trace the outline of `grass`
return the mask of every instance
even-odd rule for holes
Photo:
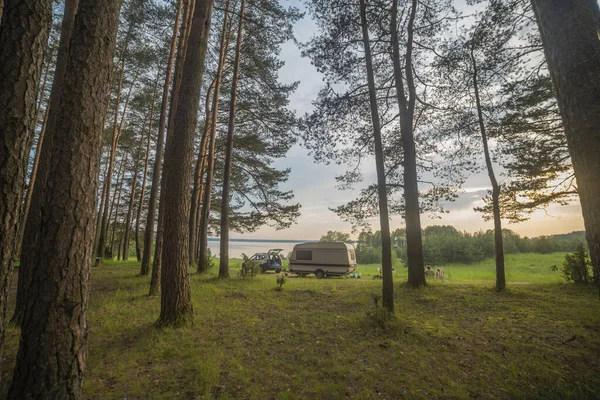
[[[86,399],[182,399],[215,398],[227,399],[466,398],[580,399],[600,397],[600,317],[597,292],[592,286],[579,286],[561,281],[560,274],[549,270],[549,265],[562,263],[562,254],[547,255],[523,255],[507,258],[508,291],[501,293],[493,291],[493,260],[470,266],[444,265],[448,282],[433,281],[428,287],[416,290],[402,286],[405,269],[397,269],[395,285],[396,318],[383,330],[374,319],[372,293],[380,293],[382,281],[371,279],[378,266],[359,266],[363,279],[337,278],[324,279],[288,277],[282,291],[276,291],[276,273],[266,273],[252,279],[239,278],[235,269],[230,280],[216,280],[216,269],[205,275],[191,274],[195,327],[178,330],[154,328],[160,309],[160,299],[147,296],[149,278],[138,277],[138,263],[106,263],[92,271],[89,318],[89,352],[84,389]],[[16,355],[19,331],[9,327],[1,366],[2,380],[0,399],[5,395]]]

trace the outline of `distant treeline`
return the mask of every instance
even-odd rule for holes
[[[423,242],[424,260],[426,264],[438,265],[449,263],[471,263],[495,256],[493,231],[491,230],[473,233],[461,232],[450,226],[429,226],[423,230]],[[533,238],[523,237],[510,230],[504,229],[503,233],[505,254],[522,253],[534,253],[571,252],[575,251],[579,243],[585,243],[585,232],[574,232],[566,234],[543,236]],[[359,235],[356,247],[358,264],[381,263],[381,236],[379,231],[374,232],[364,231]],[[404,229],[397,229],[391,233],[394,264],[397,265],[406,260],[406,242]]]

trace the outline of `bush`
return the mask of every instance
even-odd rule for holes
[[[561,270],[562,274],[566,281],[573,281],[576,283],[587,283],[593,281],[590,273],[591,265],[588,255],[583,244],[584,243],[579,243],[575,252],[567,254]]]
[[[207,255],[205,264],[199,268],[198,269],[199,273],[207,273],[211,271],[216,265],[215,262],[215,258],[214,258],[210,249],[207,249]]]
[[[259,274],[261,270],[259,265],[257,261],[251,260],[244,254],[243,255],[243,260],[242,267],[240,272],[240,276],[243,277],[254,277]]]
[[[381,296],[373,293],[370,294],[374,302],[374,307],[366,313],[370,321],[375,325],[384,330],[387,328],[394,319],[394,314],[389,311],[380,303]]]

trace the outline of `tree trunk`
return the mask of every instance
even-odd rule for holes
[[[403,174],[404,184],[405,214],[408,274],[408,285],[412,287],[418,287],[426,285],[423,256],[419,201],[416,151],[413,128],[414,112],[416,96],[412,62],[413,40],[413,32],[418,0],[412,0],[411,12],[407,28],[408,36],[405,59],[406,64],[405,71],[409,96],[407,100],[404,90],[404,84],[400,62],[400,55],[397,22],[398,1],[394,0],[392,7],[391,35],[392,41],[394,71],[398,105],[400,113],[401,137],[404,155],[404,170]]]
[[[117,149],[119,132],[118,127],[118,119],[121,94],[125,69],[125,58],[123,53],[121,59],[121,69],[117,91],[117,95],[115,103],[112,138],[107,177],[104,182],[106,196],[106,200],[104,202],[104,207],[102,219],[100,227],[100,232],[97,247],[97,257],[101,257],[104,258],[104,251],[106,243],[106,237],[109,220],[108,205],[109,201],[108,200],[110,192],[110,186],[112,183],[112,179],[114,167],[114,162]]]
[[[232,84],[230,99],[230,110],[226,143],[226,148],[224,172],[221,207],[220,246],[219,278],[227,278],[230,276],[229,269],[229,202],[231,169],[233,150],[233,142],[237,96],[237,90],[239,75],[239,69],[244,17],[245,4],[245,0],[241,0],[237,37],[235,58],[234,62]]]
[[[379,210],[381,230],[382,252],[382,273],[383,277],[382,294],[383,305],[389,312],[394,313],[393,281],[392,270],[391,243],[387,197],[386,178],[383,147],[375,84],[373,70],[367,21],[365,0],[360,0],[360,12],[363,42],[365,53],[371,113],[374,137],[378,188],[379,206]]]
[[[478,73],[477,63],[472,48],[470,52],[473,70],[473,84],[478,116],[478,121],[482,138],[483,147],[486,166],[492,187],[492,196],[494,223],[495,254],[496,256],[496,290],[501,291],[506,290],[505,268],[500,207],[499,201],[500,195],[500,188],[495,175],[488,145],[488,141],[482,108],[479,90]]]
[[[55,136],[47,185],[53,189],[47,191],[42,211],[39,247],[31,269],[32,275],[12,385],[9,392],[9,399],[55,398],[66,399],[83,399],[82,386],[87,354],[87,314],[90,264],[93,253],[93,246],[98,164],[101,147],[102,132],[101,123],[107,100],[110,63],[113,55],[121,1],[110,0],[81,0],[70,49],[63,90],[55,128],[61,135],[51,134]]]
[[[179,92],[182,80],[182,71],[185,58],[189,31],[195,0],[186,4],[183,16],[181,32],[179,38],[177,60],[175,67],[175,71],[174,86],[171,95],[171,103],[169,111],[169,120],[167,130],[167,142],[173,134],[175,113],[177,109],[179,98]],[[154,255],[152,276],[150,286],[150,295],[158,295],[160,291],[162,270],[162,257],[164,226],[164,192],[161,185],[156,242],[156,246]]]
[[[46,127],[37,170],[37,174],[30,197],[31,201],[27,218],[24,222],[24,230],[22,238],[16,303],[15,312],[12,318],[12,323],[19,325],[23,315],[30,279],[30,267],[34,262],[34,258],[39,245],[38,237],[41,225],[41,209],[45,200],[46,188],[50,166],[50,160],[54,141],[57,134],[56,126],[59,110],[59,104],[64,84],[64,78],[66,70],[67,59],[77,8],[78,0],[66,0],[65,3],[59,43],[51,92],[48,104]]]
[[[20,0],[6,0],[0,33],[0,149],[0,223],[0,353],[3,346],[7,299],[13,268],[13,259],[17,256],[14,252],[19,232],[19,226],[26,174],[26,166],[33,137],[35,124],[34,120],[36,91],[41,77],[43,58],[50,29],[52,0],[44,0],[29,2],[24,2]]]
[[[211,95],[216,81],[214,78],[207,92],[205,106],[205,123],[194,175],[194,185],[192,193],[190,220],[190,265],[193,265],[196,259],[198,230],[199,220],[198,216],[200,208],[200,203],[206,159],[206,153],[209,139],[210,119],[210,114]]]
[[[127,167],[126,168],[127,161],[127,157],[125,154],[122,164],[122,172],[119,179],[118,178],[117,186],[115,189],[115,195],[113,198],[113,205],[115,209],[114,217],[111,231],[109,256],[108,258],[112,259],[114,255],[113,248],[114,250],[114,242],[115,236],[118,220],[119,212],[121,204],[121,198],[124,180],[125,175]],[[117,261],[121,255],[118,253]],[[118,186],[118,195],[116,189]],[[112,214],[112,205],[111,207],[111,216]]]
[[[594,274],[594,280],[600,291],[600,136],[599,131],[600,121],[600,44],[598,33],[598,24],[600,17],[598,3],[594,0],[532,0],[533,6],[542,38],[549,69],[559,106],[575,174]]]
[[[139,263],[142,259],[142,254],[140,244],[139,232],[141,220],[141,213],[144,203],[147,180],[147,176],[149,167],[149,159],[151,142],[153,122],[156,99],[158,91],[158,85],[160,73],[157,73],[157,79],[155,85],[150,113],[150,117],[147,136],[147,141],[144,170],[140,196],[140,200],[137,211],[135,232],[136,252],[136,258]]]
[[[218,68],[215,80],[215,89],[213,97],[211,133],[208,147],[209,151],[209,158],[207,162],[206,181],[205,181],[202,205],[200,216],[200,245],[197,272],[201,273],[205,271],[209,263],[208,256],[208,230],[211,205],[212,186],[214,171],[216,132],[220,91],[223,69],[225,61],[225,57],[229,42],[229,34],[227,29],[230,0],[227,0],[225,8],[221,37],[219,60]]]
[[[183,0],[178,0],[177,13],[173,30],[169,57],[164,81],[158,132],[152,180],[144,238],[144,245],[140,275],[145,276],[149,274],[153,240],[154,240],[154,230],[156,209],[160,182],[161,170],[164,146],[164,135],[166,126],[169,95],[169,90],[172,78],[173,63],[175,56],[175,52],[177,45],[177,37],[179,30],[179,24],[183,2]],[[158,288],[158,284],[155,284],[155,288]]]
[[[128,259],[130,237],[131,227],[131,218],[134,206],[135,201],[135,197],[137,189],[138,171],[139,165],[141,161],[143,145],[143,140],[141,140],[139,145],[138,154],[135,161],[133,171],[133,181],[132,179],[130,198],[127,212],[125,222],[123,238],[123,247],[122,260],[127,261]]]
[[[48,107],[46,107],[42,124],[36,147],[32,169],[30,176],[24,203],[23,210],[19,226],[19,235],[17,241],[17,246],[15,252],[16,255],[20,255],[21,245],[28,213],[30,207],[33,188],[36,178],[40,155],[47,122],[48,112]],[[39,94],[38,105],[36,109],[34,120],[34,132],[37,125],[45,93],[48,75],[51,63],[52,55],[50,55],[44,74],[43,82]]]
[[[161,257],[163,264],[161,275],[161,312],[158,322],[159,326],[184,326],[193,324],[193,314],[189,281],[189,225],[191,164],[193,155],[194,137],[197,121],[198,107],[208,39],[210,31],[210,20],[214,0],[200,0],[194,11],[182,70],[182,82],[178,95],[179,99],[175,114],[172,134],[168,135],[167,139],[163,185],[164,197],[164,220],[170,222],[164,225],[164,245]]]

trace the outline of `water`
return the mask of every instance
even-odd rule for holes
[[[292,252],[294,246],[297,244],[309,242],[318,242],[318,240],[284,240],[262,239],[240,239],[232,238],[229,242],[229,257],[234,258],[242,258],[242,253],[246,254],[249,257],[256,253],[265,253],[271,249],[283,249],[280,253],[286,257]],[[208,238],[208,246],[213,256],[217,257],[220,252],[220,242],[219,238]]]

